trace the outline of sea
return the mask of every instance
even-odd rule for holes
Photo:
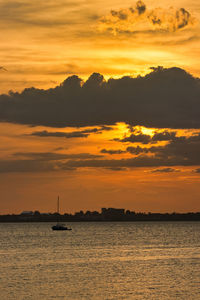
[[[165,299],[196,300],[200,299],[200,222],[81,222],[65,224],[73,231],[51,231],[52,223],[0,223],[0,300],[33,300],[67,299],[71,300],[90,299],[97,299],[106,300],[113,299],[160,300]]]

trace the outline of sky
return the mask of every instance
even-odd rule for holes
[[[56,199],[59,194],[62,213],[84,210],[99,210],[103,207],[113,207],[145,212],[179,212],[200,211],[200,64],[200,4],[198,0],[153,1],[116,1],[55,0],[31,2],[27,0],[0,0],[1,61],[0,67],[0,214],[11,213],[19,213],[25,210],[38,210],[42,212],[54,212],[56,208]]]

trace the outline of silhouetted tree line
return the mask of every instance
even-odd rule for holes
[[[0,222],[58,222],[56,221],[63,222],[88,222],[93,221],[98,222],[107,221],[105,222],[116,221],[120,221],[124,222],[129,221],[133,222],[138,221],[200,221],[200,212],[176,213],[177,212],[171,213],[152,213],[136,212],[128,210],[123,209],[109,208],[102,208],[101,212],[95,211],[89,211],[83,212],[82,210],[73,214],[69,214],[67,213],[63,214],[53,213],[40,213],[39,211],[31,212],[33,211],[27,212],[23,212],[20,214],[16,214],[0,215]]]

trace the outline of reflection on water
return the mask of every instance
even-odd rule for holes
[[[75,223],[69,224],[73,231],[51,231],[51,224],[46,223],[8,224],[0,224],[0,239],[1,243],[0,254],[0,278],[1,300],[60,299],[134,299],[138,300],[151,299],[155,300],[159,299],[200,299],[200,223],[119,223]]]

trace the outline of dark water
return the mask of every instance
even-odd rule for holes
[[[157,300],[164,299],[200,299],[200,223],[144,223],[75,223],[69,224],[74,230],[70,231],[51,231],[51,224],[45,223],[17,224],[0,224],[0,296],[0,300],[61,299],[134,299],[153,299]]]

